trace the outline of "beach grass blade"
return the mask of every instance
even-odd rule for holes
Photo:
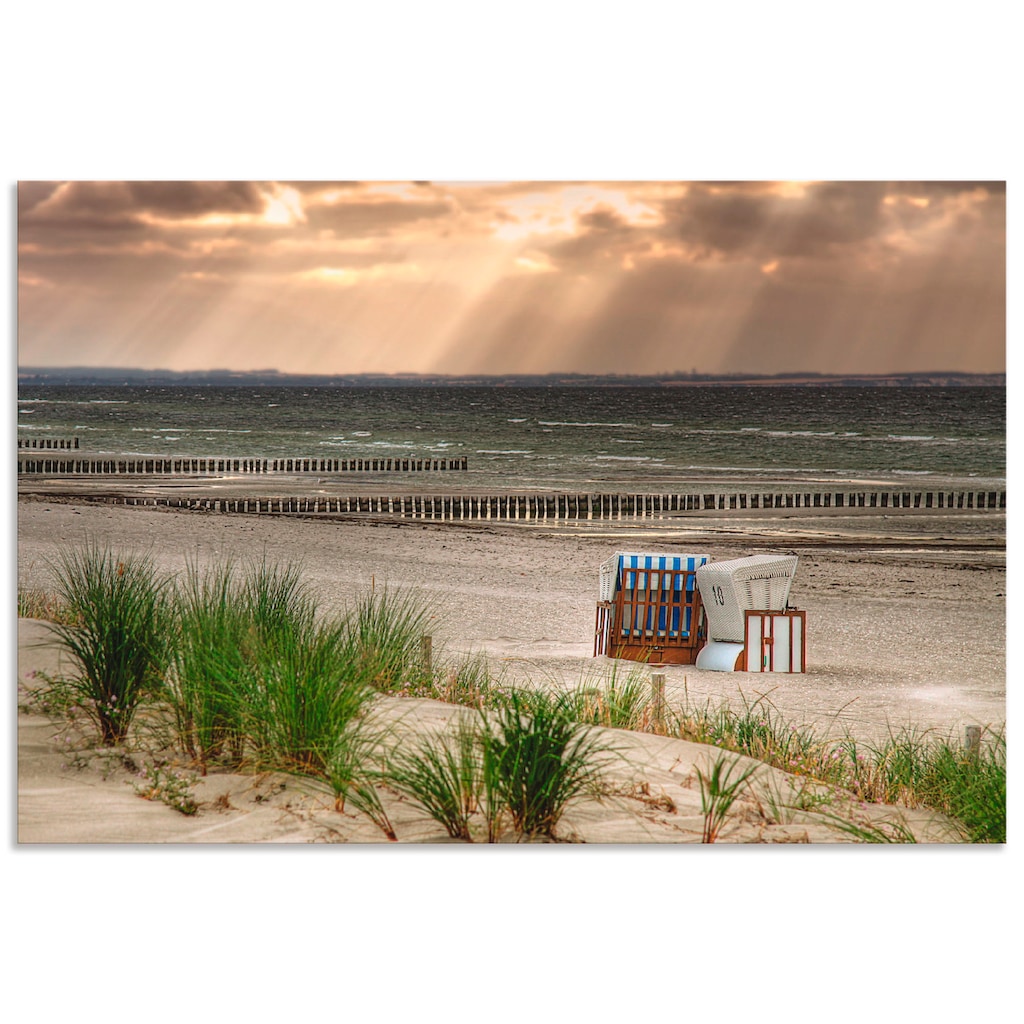
[[[747,783],[760,766],[752,765],[733,776],[740,762],[740,757],[731,759],[721,753],[710,765],[707,774],[700,767],[696,769],[700,787],[702,810],[704,817],[702,843],[714,843],[719,836],[729,811]]]

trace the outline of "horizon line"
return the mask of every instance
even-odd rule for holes
[[[336,372],[330,373],[284,371],[274,368],[251,370],[235,370],[228,368],[177,370],[162,368],[66,365],[17,367],[18,382],[34,378],[132,377],[136,378],[188,380],[232,379],[243,381],[263,378],[331,381],[376,380],[423,381],[446,381],[450,382],[528,380],[546,381],[579,380],[590,382],[612,381],[682,382],[749,381],[774,381],[797,380],[808,381],[948,379],[1006,378],[1006,371],[959,371],[939,369],[906,371],[829,373],[811,370],[781,371],[776,373],[676,371],[659,373],[593,372],[572,370],[539,372],[496,372],[464,373],[385,371]]]

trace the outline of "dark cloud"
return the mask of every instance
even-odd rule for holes
[[[554,262],[582,264],[598,258],[619,259],[623,253],[646,249],[650,244],[644,232],[633,228],[612,208],[603,205],[582,214],[578,219],[578,232],[572,238],[541,247]]]
[[[48,196],[19,217],[19,226],[23,235],[31,237],[34,231],[60,235],[70,232],[77,234],[140,230],[144,227],[127,185],[119,182],[64,182]]]
[[[556,264],[579,266],[595,259],[621,260],[644,255],[657,245],[677,250],[678,260],[753,260],[764,262],[779,258],[849,258],[860,247],[877,243],[884,235],[891,214],[885,209],[886,185],[881,182],[808,184],[801,191],[783,192],[775,183],[694,183],[668,199],[644,194],[644,185],[635,186],[626,192],[662,213],[663,223],[657,226],[629,223],[611,206],[598,207],[578,217],[578,231],[570,238],[541,246]],[[928,219],[936,215],[909,205],[904,216]]]
[[[258,185],[252,182],[152,182],[128,182],[127,186],[132,204],[142,210],[169,217],[195,217],[218,213],[231,214],[259,214],[266,203]]]
[[[695,187],[683,198],[667,206],[666,213],[670,232],[693,248],[728,253],[749,248],[754,240],[761,237],[770,219],[773,202],[772,197],[751,194],[747,190],[719,189],[701,185]]]
[[[693,185],[685,196],[666,205],[665,210],[669,233],[696,252],[711,256],[764,259],[786,256],[808,257],[834,254],[839,249],[865,241],[876,234],[882,219],[882,204],[886,194],[884,183],[865,182],[854,185],[831,182],[807,185],[803,195],[786,195],[765,187]]]
[[[22,226],[29,229],[111,231],[137,229],[146,214],[167,218],[190,218],[219,213],[227,214],[258,213],[264,208],[264,201],[256,184],[249,182],[68,182],[50,191],[47,196],[22,213],[20,219]]]
[[[578,220],[579,226],[587,231],[607,233],[621,231],[626,225],[622,217],[608,206],[601,205],[590,211],[583,213]]]

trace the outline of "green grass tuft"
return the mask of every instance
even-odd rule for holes
[[[704,821],[702,843],[714,843],[722,830],[729,810],[760,766],[750,765],[734,778],[733,773],[740,763],[740,758],[729,759],[725,754],[721,754],[709,765],[707,774],[697,767]]]
[[[586,791],[596,792],[612,746],[588,726],[573,720],[568,703],[564,700],[539,691],[514,691],[505,706],[484,722],[483,745],[485,783],[494,800],[506,809],[517,832],[526,837],[552,837],[568,803]]]
[[[67,620],[53,622],[52,629],[75,663],[79,672],[67,682],[74,701],[98,729],[101,743],[112,746],[124,740],[140,703],[153,695],[161,685],[169,661],[170,618],[165,593],[168,581],[158,575],[150,559],[132,554],[116,554],[91,544],[81,551],[63,550],[52,567],[56,580],[56,598],[69,614]]]

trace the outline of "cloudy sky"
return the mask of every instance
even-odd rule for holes
[[[399,183],[300,181],[252,182],[22,182],[18,186],[18,345],[20,366],[113,366],[199,370],[217,368],[326,373],[752,372],[811,371],[848,374],[938,370],[996,372],[1005,370],[1005,187],[994,182],[617,182]]]

